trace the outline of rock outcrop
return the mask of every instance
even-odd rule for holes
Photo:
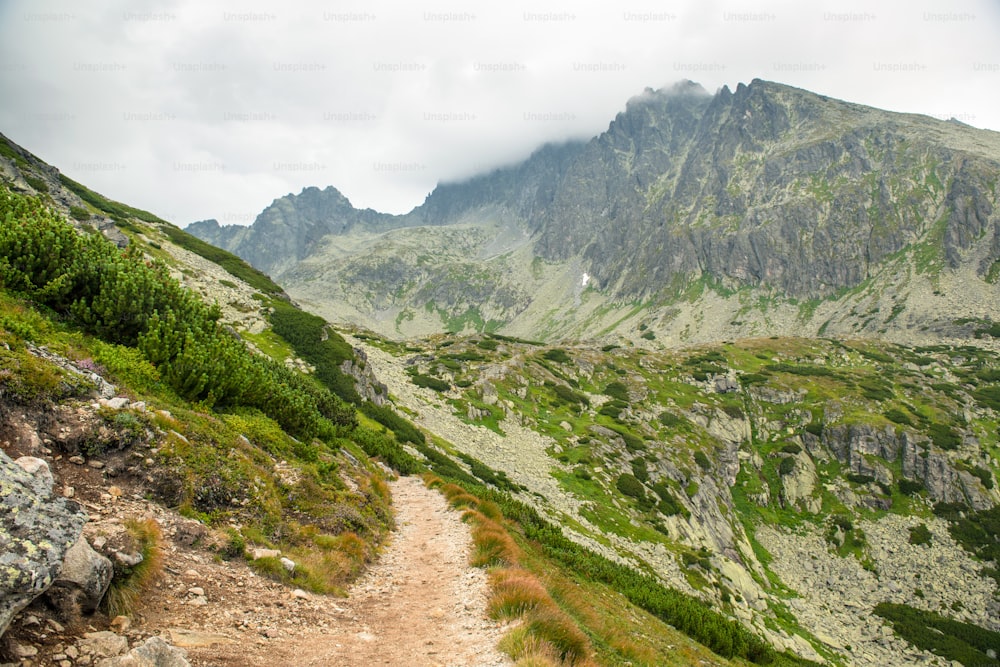
[[[79,540],[88,514],[76,503],[53,493],[53,478],[46,464],[38,465],[39,459],[30,458],[14,461],[0,449],[0,635],[4,632],[15,615],[37,597],[47,591],[57,579],[67,553]]]
[[[172,646],[159,637],[149,637],[143,644],[134,648],[124,655],[103,659],[97,663],[98,667],[187,667],[191,664],[187,660],[187,652],[180,648]]]

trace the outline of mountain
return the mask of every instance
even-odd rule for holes
[[[250,660],[239,638],[251,638],[256,652],[275,648],[273,609],[281,609],[297,635],[307,605],[328,606],[324,593],[340,592],[376,554],[393,522],[388,480],[417,472],[462,512],[473,539],[471,562],[488,570],[488,607],[494,621],[510,621],[500,648],[520,662],[574,665],[852,665],[995,664],[1000,642],[998,587],[1000,363],[992,348],[1000,325],[981,319],[962,324],[975,338],[917,346],[853,337],[760,337],[652,351],[661,330],[639,319],[637,344],[589,341],[551,345],[501,334],[435,335],[399,343],[357,328],[340,331],[300,308],[266,274],[148,212],[106,199],[0,136],[0,482],[0,542],[10,543],[0,586],[0,663],[25,657],[42,664],[94,640],[82,628],[112,629],[114,642],[181,636],[188,623],[223,634],[233,664]],[[568,260],[541,257],[544,230],[527,227],[536,215],[551,221],[566,213],[558,198],[590,143],[545,148],[521,165],[438,190],[418,212],[394,218],[356,211],[335,190],[314,191],[310,217],[277,203],[270,228],[322,229],[325,200],[354,217],[313,243],[285,277],[338,248],[346,259],[353,243],[396,253],[382,277],[463,268],[469,274],[420,286],[429,299],[513,299],[490,291],[491,270],[516,256],[539,284],[554,267],[582,268],[587,255],[566,238]],[[93,544],[92,571],[132,600],[104,606],[102,585],[70,580],[60,557],[76,544]],[[748,292],[705,281],[683,297],[702,307],[747,298]],[[703,117],[714,99],[689,87],[666,96],[680,115]],[[943,251],[935,289],[948,292],[947,272],[960,273],[988,231],[948,267]],[[577,294],[582,307],[615,287],[606,283]],[[132,607],[134,627],[113,618],[120,603]],[[165,558],[162,585],[154,585],[158,549]],[[205,648],[190,647],[198,662],[217,662]],[[389,280],[352,288],[375,296]],[[647,317],[654,305],[632,301],[625,306]],[[321,633],[333,636],[345,628],[333,617]],[[392,582],[375,580],[365,588],[374,595]],[[692,130],[676,125],[678,146]],[[372,268],[387,258],[370,251]]]
[[[332,320],[359,323],[394,337],[448,330],[489,330],[541,339],[619,337],[638,342],[651,335],[663,342],[696,342],[775,333],[880,335],[904,341],[968,335],[970,326],[955,323],[997,319],[1000,237],[996,183],[1000,174],[1000,134],[959,124],[865,107],[771,82],[758,80],[712,94],[690,81],[632,98],[603,133],[587,142],[544,146],[523,162],[457,183],[441,184],[415,210],[398,217],[354,209],[336,189],[310,189],[274,201],[249,228],[195,222],[189,231],[234,252],[275,277],[294,297]]]

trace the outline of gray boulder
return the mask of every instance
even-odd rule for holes
[[[190,664],[186,658],[186,653],[183,649],[172,646],[159,637],[154,636],[149,638],[142,644],[133,649],[124,655],[102,660],[97,663],[97,667],[189,667]]]
[[[79,538],[88,516],[78,504],[53,493],[52,475],[47,466],[39,466],[37,458],[26,462],[26,467],[35,471],[31,473],[0,450],[0,636],[4,633],[15,615],[37,597],[46,591],[56,579],[67,551]]]
[[[58,609],[70,610],[77,606],[81,611],[89,613],[95,611],[107,591],[113,576],[113,565],[109,559],[95,551],[82,535],[67,552],[60,573],[46,594]]]

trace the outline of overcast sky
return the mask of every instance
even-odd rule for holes
[[[1000,2],[994,0],[863,2],[636,1],[616,2],[428,0],[257,2],[253,0],[165,0],[159,3],[122,0],[0,0],[0,131],[77,180],[113,198],[149,210],[180,225],[208,217],[246,225],[275,198],[311,185],[338,187],[356,206],[403,213],[421,202],[437,182],[455,180],[524,158],[542,142],[600,134],[632,95],[686,78],[711,91],[760,78],[783,82],[838,98],[894,110],[957,118],[973,126],[1000,130]]]

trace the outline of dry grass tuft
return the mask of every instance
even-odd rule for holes
[[[103,602],[109,616],[127,615],[135,609],[142,596],[156,581],[162,574],[163,569],[162,532],[158,523],[152,518],[139,519],[131,518],[125,520],[124,525],[130,536],[135,542],[136,550],[142,557],[142,561],[130,568],[125,568],[119,575],[117,571]]]
[[[466,493],[449,496],[449,503],[454,509],[471,508],[477,508],[480,501],[476,496]]]
[[[430,473],[424,473],[422,478],[426,487],[432,489],[440,488],[444,484],[443,480],[439,477]]]
[[[519,568],[512,569],[498,569],[490,574],[490,584],[491,592],[487,607],[490,619],[507,621],[517,619],[538,605],[549,601],[549,595],[545,588],[531,573]]]
[[[500,566],[512,567],[518,565],[521,555],[520,549],[508,532],[501,524],[479,515],[473,523],[472,534],[474,545],[474,549],[471,559],[471,564],[477,567]]]
[[[538,605],[524,616],[525,626],[531,634],[553,646],[556,650],[559,658],[570,665],[579,665],[590,658],[590,644],[586,636],[569,616],[551,601],[547,604]]]

